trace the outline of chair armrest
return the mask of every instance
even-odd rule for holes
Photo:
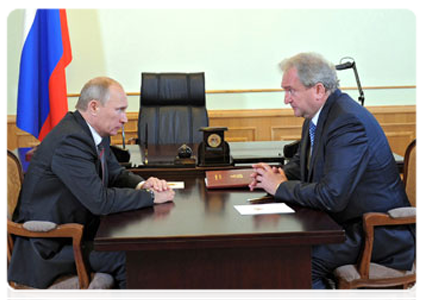
[[[416,211],[417,213],[416,207],[403,207],[394,209],[388,211],[388,215],[392,218],[399,218],[412,217],[416,217]]]
[[[41,227],[45,229],[52,224],[46,225],[50,222],[39,221],[30,221],[26,222],[26,225],[13,222],[7,219],[7,226],[8,232],[14,235],[27,237],[48,238],[61,238],[59,237],[72,238],[81,241],[83,232],[83,225],[74,223],[59,225],[55,228],[47,231],[42,231],[32,230],[31,228]],[[43,222],[39,224],[38,222]],[[28,227],[29,229],[24,228]]]
[[[391,210],[387,213],[367,213],[363,215],[363,228],[365,237],[364,248],[360,262],[358,266],[358,270],[362,278],[368,279],[369,274],[370,262],[372,254],[374,239],[374,227],[379,226],[403,225],[408,224],[416,224],[416,217],[415,208],[404,207]]]
[[[363,215],[363,222],[364,230],[368,231],[377,226],[401,225],[408,224],[412,224],[416,222],[416,212],[415,208],[403,207],[404,208],[399,208],[388,211],[388,213],[367,213]]]
[[[10,259],[13,247],[13,240],[11,236],[12,235],[34,238],[72,238],[72,242],[76,267],[79,279],[80,288],[84,289],[88,288],[89,282],[89,278],[83,259],[81,248],[81,244],[84,225],[73,223],[57,225],[55,223],[43,221],[29,221],[23,224],[17,223],[7,220],[8,244],[8,258]]]
[[[57,228],[57,224],[52,222],[46,221],[28,221],[23,224],[23,228],[29,231],[38,232],[47,232]]]

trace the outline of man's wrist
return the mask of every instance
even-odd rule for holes
[[[145,191],[150,193],[151,197],[151,199],[154,203],[155,198],[155,194],[153,190],[151,189],[145,189]]]
[[[277,185],[275,191],[275,195],[281,185],[282,184],[286,181],[283,181],[278,184]]]

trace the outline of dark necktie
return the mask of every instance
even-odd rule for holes
[[[309,126],[309,133],[311,145],[311,148],[313,148],[315,136],[316,126],[312,121],[310,121]]]
[[[105,154],[105,150],[104,146],[100,143],[98,146],[98,153],[101,164],[101,176],[103,184],[104,186],[105,184]]]

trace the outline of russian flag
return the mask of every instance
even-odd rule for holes
[[[17,126],[42,141],[52,128],[60,122],[68,110],[65,68],[72,60],[66,12],[64,9],[38,9],[26,20],[27,24],[21,57],[19,78],[17,110]]]

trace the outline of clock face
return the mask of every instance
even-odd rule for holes
[[[219,147],[221,144],[222,140],[221,136],[215,133],[208,135],[207,141],[208,145],[213,148]]]

